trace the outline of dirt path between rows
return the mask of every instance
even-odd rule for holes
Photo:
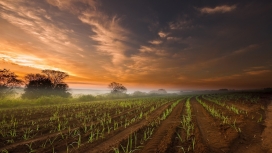
[[[202,139],[205,144],[209,148],[210,152],[228,152],[228,144],[229,144],[225,139],[223,134],[221,133],[216,125],[214,120],[202,106],[197,102],[195,98],[192,98],[191,100],[191,104],[193,108],[196,119],[198,124],[197,124],[200,130],[202,137]]]
[[[165,152],[168,146],[171,142],[171,139],[174,133],[175,133],[176,127],[180,124],[182,109],[183,111],[184,102],[180,102],[173,110],[172,112],[167,119],[163,121],[157,130],[152,137],[147,143],[144,147],[140,152],[147,153],[161,153]]]
[[[264,130],[262,134],[263,142],[263,144],[262,144],[264,148],[268,149],[268,153],[272,153],[272,139],[271,141],[272,137],[272,100],[270,100],[270,103],[267,108],[266,115],[265,124],[266,128]]]
[[[109,152],[109,151],[123,140],[128,138],[129,135],[141,128],[148,124],[151,121],[155,119],[160,116],[160,115],[166,108],[172,104],[172,102],[171,102],[162,106],[156,110],[152,113],[150,115],[148,119],[145,119],[129,127],[117,134],[106,140],[100,144],[92,148],[89,148],[89,150],[85,150],[81,152],[90,153],[96,153]]]

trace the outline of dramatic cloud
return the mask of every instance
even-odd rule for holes
[[[49,14],[45,9],[40,8],[36,9],[34,4],[27,1],[25,5],[23,2],[17,2],[19,3],[8,1],[6,2],[0,2],[0,3],[3,7],[2,8],[3,10],[0,15],[4,19],[5,19],[12,24],[18,27],[26,32],[30,34],[34,37],[38,39],[45,44],[52,47],[54,49],[60,48],[60,52],[66,47],[68,47],[77,50],[82,50],[80,47],[72,43],[71,42],[70,36],[72,35],[74,31],[65,27],[66,26],[59,26],[50,22],[51,18]]]
[[[161,31],[157,33],[159,34],[158,35],[162,38],[166,37],[166,36],[169,34]]]
[[[92,13],[88,12],[84,12],[79,18],[83,23],[89,24],[92,28],[92,30],[95,34],[91,36],[90,37],[90,38],[98,43],[96,46],[97,50],[106,53],[110,54],[113,58],[112,59],[113,64],[117,64],[125,60],[124,52],[128,49],[124,42],[128,41],[127,35],[130,33],[128,32],[119,25],[120,19],[116,17],[113,17],[110,21],[107,17],[103,16],[100,16],[100,19],[106,18],[101,21],[97,20],[98,16],[95,17]]]
[[[257,70],[255,71],[250,71],[246,72],[247,74],[254,75],[261,75],[272,71],[270,70]]]
[[[56,57],[68,58],[77,52],[81,52],[83,49],[76,44],[72,43],[74,42],[73,36],[74,31],[70,29],[65,26],[61,26],[52,22],[50,15],[45,9],[41,8],[36,8],[36,3],[32,3],[29,1],[7,1],[3,2],[1,1],[0,3],[2,11],[1,10],[0,16],[7,21],[20,29],[26,34],[22,36],[27,38],[26,42],[21,42],[24,40],[20,40],[19,44],[14,44],[13,46],[4,48],[4,46],[9,46],[2,41],[2,45],[0,49],[3,58],[8,61],[24,66],[29,66],[35,68],[43,69],[48,68],[53,69],[57,69],[68,72],[70,71],[62,65],[67,62],[61,64],[56,67],[57,63],[53,64],[54,63],[50,64],[51,59],[45,59],[45,57],[55,58]],[[37,41],[39,44],[38,46],[34,46]]]
[[[161,44],[163,42],[160,40],[152,40],[154,41],[149,41],[150,44],[157,45]]]
[[[213,8],[209,7],[205,7],[200,9],[200,12],[209,14],[220,13],[224,13],[232,11],[236,8],[236,5],[229,6],[227,5],[223,5],[221,6],[217,6]]]
[[[17,64],[23,66],[27,66],[39,69],[53,69],[55,68],[48,66],[50,65],[44,65],[44,60],[40,58],[38,58],[34,56],[22,54],[22,55],[15,54],[11,52],[7,52],[3,53],[0,52],[0,56],[3,61],[12,63]]]
[[[215,89],[224,87],[237,88],[261,88],[271,83],[272,71],[271,50],[272,46],[271,23],[271,2],[243,1],[238,3],[220,2],[195,3],[188,1],[178,1],[171,3],[164,1],[154,2],[142,0],[138,1],[122,1],[122,5],[114,1],[76,0],[50,0],[42,1],[20,0],[0,1],[0,61],[2,68],[7,68],[17,73],[22,77],[27,73],[37,73],[44,69],[54,69],[64,71],[71,75],[68,80],[70,87],[99,88],[106,88],[108,83],[114,81],[127,85],[128,89],[135,88],[196,89]]]

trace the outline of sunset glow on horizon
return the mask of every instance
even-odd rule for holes
[[[0,1],[0,69],[8,69],[22,78],[29,73],[39,73],[44,69],[52,69],[67,72],[70,76],[66,81],[70,88],[81,88],[106,89],[109,83],[114,81],[122,83],[129,89],[158,89],[163,88],[171,90],[216,89],[224,88],[233,89],[248,89],[272,87],[272,6],[272,2],[268,1],[257,2],[253,1],[227,1],[200,3],[196,3],[188,1],[159,1],[149,2],[144,0],[136,1],[127,1],[63,0],[44,0],[40,1],[22,0]]]

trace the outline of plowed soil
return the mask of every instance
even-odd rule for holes
[[[154,135],[151,140],[148,141],[147,144],[145,144],[143,149],[139,152],[148,153],[153,153],[157,152],[161,153],[165,152],[168,146],[171,142],[172,135],[175,133],[176,129],[176,128],[180,123],[180,119],[184,104],[184,102],[181,102],[176,106],[172,112],[165,121],[162,122],[160,126],[154,134]]]
[[[228,147],[230,142],[227,140],[226,136],[227,131],[222,131],[220,128],[220,122],[217,121],[197,102],[195,98],[193,98],[191,102],[195,115],[197,124],[200,130],[201,134],[202,141],[203,141],[207,148],[206,152],[227,152],[229,151],[229,147]],[[232,129],[232,134],[228,132],[228,136],[229,138],[230,134],[234,136],[238,134],[233,134],[234,131]]]
[[[268,153],[272,153],[272,100],[270,97],[270,104],[268,106],[266,113],[266,117],[265,124],[266,128],[264,130],[262,134],[263,142],[263,147],[267,149],[268,151]]]
[[[144,142],[140,150],[133,151],[139,153],[191,153],[195,152],[196,153],[272,153],[272,95],[266,95],[266,97],[262,97],[258,103],[241,103],[233,102],[225,103],[229,106],[234,106],[240,109],[242,113],[237,114],[223,106],[221,106],[211,101],[199,97],[207,105],[218,110],[224,115],[229,117],[230,121],[228,124],[223,124],[221,120],[211,115],[197,100],[195,96],[190,98],[190,105],[192,117],[191,123],[195,126],[194,127],[190,136],[186,138],[185,130],[181,126],[182,117],[187,115],[185,109],[185,103],[186,99],[178,103],[167,118],[161,122],[160,116],[173,102],[168,101],[152,112],[149,117],[138,121],[126,127],[123,127],[107,135],[102,139],[92,143],[85,143],[80,147],[75,149],[69,150],[69,152],[96,153],[109,152],[113,152],[113,148],[118,147],[121,142],[126,140],[133,133],[146,126],[152,121],[159,118],[160,122],[155,129],[151,138]],[[0,146],[2,147],[0,151],[6,149],[18,148],[11,151],[12,152],[27,152],[28,148],[25,144],[44,139],[60,134],[58,133],[54,133],[52,134],[42,135],[39,137],[25,141],[15,143],[8,146]],[[65,144],[60,143],[58,146],[55,146],[56,152],[66,152]],[[49,152],[53,151],[48,149],[38,150],[36,152]],[[128,109],[129,111],[133,111],[133,109]],[[120,152],[124,153],[121,149]],[[192,145],[194,141],[196,143]]]
[[[137,123],[132,125],[109,138],[102,142],[96,145],[96,146],[84,148],[78,152],[93,153],[110,152],[111,149],[112,151],[112,148],[118,145],[122,140],[126,139],[129,135],[146,125],[151,121],[158,117],[166,108],[172,104],[173,103],[167,103],[153,112],[148,119],[143,120]]]
[[[205,101],[214,107],[218,107],[224,115],[237,119],[236,126],[240,128],[240,133],[231,126],[233,125],[222,125],[221,121],[210,115],[207,110],[205,110],[203,106],[198,103],[194,96],[190,102],[192,110],[193,120],[195,126],[195,131],[196,145],[194,150],[184,151],[187,152],[222,153],[261,153],[272,152],[272,121],[272,104],[268,105],[269,101],[265,98],[259,105],[255,104],[248,112],[248,114],[236,114],[222,107],[212,103],[213,102]],[[145,153],[180,152],[185,152],[182,150],[177,148],[182,146],[178,146],[176,133],[181,120],[181,116],[184,115],[184,111],[182,107],[185,103],[179,103],[171,114],[160,126],[149,141],[145,144],[143,149],[137,152]],[[263,120],[258,123],[258,114],[263,115]],[[259,106],[268,106],[267,109],[263,109]],[[239,105],[241,109],[244,105]],[[244,107],[246,110],[249,106]]]

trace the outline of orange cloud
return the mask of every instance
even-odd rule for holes
[[[87,0],[50,0],[42,1],[20,0],[9,0],[7,1],[0,1],[1,10],[0,15],[0,22],[1,26],[0,31],[0,58],[1,66],[16,72],[23,76],[26,73],[39,73],[41,69],[54,69],[64,71],[71,75],[67,80],[68,83],[75,86],[107,86],[108,82],[115,81],[120,82],[126,85],[150,86],[197,87],[204,85],[209,86],[216,86],[216,84],[246,79],[251,80],[269,77],[271,70],[271,66],[257,67],[257,63],[253,63],[245,58],[240,61],[239,56],[252,56],[257,52],[252,52],[258,49],[262,49],[262,43],[245,46],[237,45],[221,49],[228,44],[226,43],[222,44],[218,43],[221,39],[214,41],[217,37],[210,37],[214,40],[202,40],[207,38],[202,35],[202,30],[206,31],[205,25],[196,31],[193,30],[202,26],[200,22],[196,21],[200,16],[191,19],[189,14],[180,17],[175,21],[169,21],[162,23],[155,21],[157,28],[152,29],[148,29],[149,24],[144,29],[146,22],[130,19],[129,15],[120,16],[120,11],[113,15],[109,14],[116,9],[112,8],[103,7],[101,1]],[[230,12],[236,9],[236,5],[230,6],[224,5],[212,8],[206,7],[199,10],[203,13],[209,14]],[[228,76],[216,76],[216,74],[224,74],[224,68],[231,71]],[[125,22],[130,20],[139,23],[140,27]],[[231,48],[242,47],[236,51]],[[236,67],[232,66],[238,63],[242,64]],[[245,69],[249,63],[252,67]],[[214,35],[212,30],[210,36]],[[225,30],[218,27],[221,31]]]
[[[153,40],[148,42],[151,44],[156,45],[158,45],[162,43],[162,41],[160,40]]]
[[[201,8],[200,11],[202,13],[212,14],[217,13],[224,13],[229,12],[235,9],[236,7],[236,5],[229,6],[227,5],[223,5],[221,6],[217,6],[213,8],[207,7]]]
[[[79,16],[79,18],[82,22],[87,24],[91,26],[93,31],[95,32],[95,35],[91,35],[90,38],[98,43],[99,44],[95,45],[97,49],[97,51],[108,54],[112,56],[112,61],[114,64],[118,64],[124,61],[125,59],[124,53],[127,48],[128,50],[128,47],[122,42],[127,41],[129,39],[125,36],[129,34],[129,32],[124,29],[119,25],[120,19],[116,17],[113,17],[112,20],[108,20],[107,17],[100,14],[97,15],[92,12],[84,12],[83,14]],[[103,21],[103,18],[107,18],[105,19]]]
[[[162,31],[159,31],[158,34],[161,38],[165,38],[168,34],[169,36],[169,33],[166,33]]]
[[[271,70],[257,70],[253,71],[250,71],[246,72],[247,74],[254,75],[261,75],[271,72]]]

